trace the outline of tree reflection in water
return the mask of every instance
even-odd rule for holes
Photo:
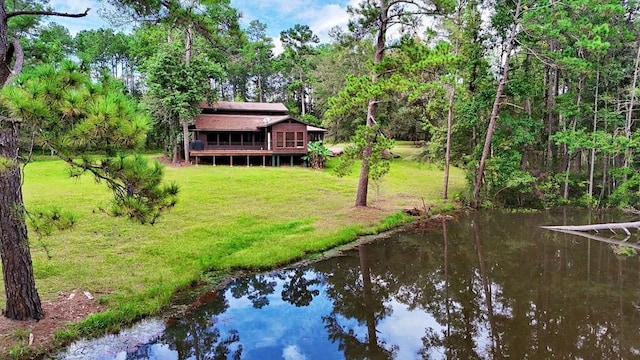
[[[640,262],[637,257],[616,256],[607,244],[538,229],[538,225],[557,223],[560,217],[568,223],[587,223],[584,213],[505,214],[485,212],[442,224],[441,230],[425,234],[399,233],[389,239],[362,246],[344,256],[299,268],[239,278],[204,307],[170,327],[159,340],[130,354],[129,359],[166,358],[156,354],[161,347],[169,348],[176,359],[265,359],[269,358],[342,359],[485,359],[514,358],[518,359],[581,358],[590,359],[637,358],[640,353],[640,338],[628,334],[638,334],[640,318],[633,304],[639,299]],[[591,222],[612,221],[599,212]]]
[[[396,345],[389,345],[378,339],[376,326],[380,320],[387,317],[392,311],[390,307],[384,305],[389,296],[389,292],[384,282],[372,281],[366,243],[358,248],[359,267],[350,267],[340,272],[335,272],[328,282],[326,292],[333,304],[333,311],[327,316],[322,317],[330,340],[338,345],[339,350],[343,351],[346,359],[393,359],[398,348]],[[350,326],[342,324],[342,319],[356,319],[358,325],[365,324],[367,330],[365,338],[360,337],[357,330]]]

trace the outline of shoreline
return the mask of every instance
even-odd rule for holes
[[[24,189],[27,206],[36,208],[53,204],[63,204],[79,216],[74,230],[54,234],[45,240],[52,258],[32,243],[36,281],[43,304],[48,303],[45,318],[39,322],[14,322],[0,317],[0,355],[10,359],[48,357],[79,338],[95,338],[118,331],[144,318],[177,314],[193,306],[194,301],[205,292],[223,287],[231,279],[246,273],[296,266],[330,257],[414,222],[433,213],[455,211],[457,202],[439,200],[440,191],[433,185],[440,182],[441,172],[432,166],[401,159],[395,161],[382,186],[373,195],[368,207],[356,207],[352,205],[356,177],[336,178],[329,169],[324,171],[290,168],[263,169],[259,168],[202,167],[166,168],[167,181],[175,181],[183,190],[180,203],[152,227],[137,224],[95,213],[95,203],[109,198],[108,191],[92,181],[69,181],[65,164],[58,161],[35,162],[29,167]],[[463,172],[457,170],[455,186],[462,192]],[[84,295],[88,291],[94,299],[89,301]],[[78,317],[67,317],[75,310]]]
[[[119,331],[114,333],[110,332],[102,333],[98,332],[75,338],[70,338],[62,341],[53,337],[49,343],[41,343],[39,349],[32,348],[21,357],[15,357],[7,353],[2,355],[17,359],[47,359],[63,351],[67,347],[76,341],[85,340],[91,341],[109,335],[114,335],[142,321],[155,318],[167,325],[204,305],[213,296],[225,288],[233,281],[239,277],[257,273],[276,271],[280,269],[290,269],[308,265],[334,257],[343,256],[345,252],[357,249],[358,246],[386,238],[398,232],[415,230],[428,231],[434,228],[433,224],[452,219],[457,216],[437,214],[428,217],[420,216],[412,217],[409,221],[377,233],[362,235],[347,243],[339,245],[316,254],[308,254],[306,258],[297,260],[268,269],[254,270],[233,270],[229,272],[213,271],[204,275],[192,285],[184,289],[178,289],[174,294],[169,304],[158,312],[149,314],[133,321],[121,323]],[[68,326],[80,326],[86,320],[88,316]],[[57,330],[64,330],[67,326],[63,326]],[[107,307],[103,311],[111,311]]]

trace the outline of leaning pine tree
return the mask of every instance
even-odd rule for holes
[[[138,107],[137,103],[126,96],[122,84],[107,78],[96,84],[72,62],[66,62],[57,67],[46,65],[25,71],[0,91],[0,104],[4,115],[0,120],[0,224],[2,264],[6,296],[5,317],[21,320],[43,318],[43,312],[34,279],[25,219],[25,212],[21,191],[21,169],[28,157],[18,151],[18,132],[20,127],[29,134],[33,141],[48,149],[71,166],[75,175],[89,173],[113,190],[114,198],[107,210],[110,214],[127,216],[143,223],[153,223],[164,208],[174,206],[178,189],[175,185],[162,186],[163,170],[159,164],[151,165],[141,156],[125,156],[125,152],[135,150],[143,144],[149,125],[149,118]],[[88,152],[106,154],[103,156],[85,156]]]

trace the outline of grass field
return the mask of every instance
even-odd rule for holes
[[[56,205],[75,214],[78,221],[72,230],[54,233],[40,241],[32,236],[31,243],[37,287],[44,300],[52,298],[61,291],[86,290],[94,294],[110,310],[89,318],[82,324],[59,333],[61,338],[69,338],[99,330],[115,329],[118,325],[158,311],[169,304],[176,290],[189,286],[211,271],[226,271],[239,268],[266,269],[290,262],[353,240],[360,234],[375,232],[401,221],[398,211],[404,208],[422,207],[423,201],[432,206],[447,206],[440,199],[443,173],[433,165],[416,163],[404,157],[393,161],[390,173],[378,184],[371,184],[369,195],[369,208],[353,207],[357,183],[357,171],[345,178],[338,178],[330,170],[318,171],[304,168],[218,167],[208,166],[166,167],[166,178],[180,185],[179,203],[152,226],[139,224],[123,218],[112,218],[97,210],[111,196],[105,186],[95,183],[91,177],[69,178],[67,166],[59,161],[40,161],[29,164],[25,171],[24,196],[28,210]],[[452,169],[450,195],[463,190],[464,183],[463,171]],[[416,150],[409,144],[398,146],[398,152],[407,155]]]

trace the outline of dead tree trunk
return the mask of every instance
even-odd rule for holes
[[[640,59],[640,40],[638,40],[637,50],[636,57],[634,63],[634,70],[630,93],[629,105],[628,105],[626,113],[625,132],[625,136],[629,139],[631,139],[633,122],[633,112],[635,104],[637,82],[639,69]],[[627,148],[625,151],[624,164],[625,167],[628,167],[632,162],[633,153],[631,148]],[[625,182],[628,176],[625,173]]]
[[[635,229],[640,230],[640,221],[636,222],[616,223],[595,224],[585,225],[563,226],[541,226],[541,228],[550,230],[565,231],[587,231],[610,230],[612,231],[617,230],[623,230],[626,234],[630,234],[629,229]]]

